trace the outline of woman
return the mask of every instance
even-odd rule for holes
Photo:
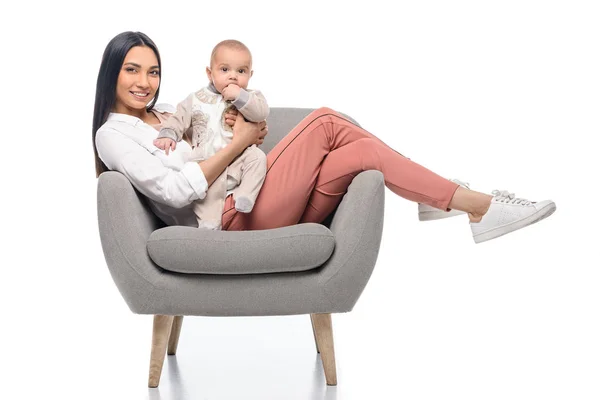
[[[266,178],[252,212],[248,214],[236,212],[231,194],[226,200],[222,218],[223,230],[247,230],[268,229],[308,222],[322,222],[338,204],[355,176],[365,170],[376,169],[383,173],[386,186],[399,196],[437,210],[430,219],[443,218],[451,209],[456,214],[468,213],[475,243],[492,239],[536,222],[552,214],[556,207],[552,201],[531,202],[504,191],[494,191],[492,195],[476,192],[438,175],[398,153],[373,135],[350,122],[333,110],[322,108],[310,114],[268,153]],[[205,197],[207,188],[244,149],[253,144],[262,144],[268,129],[265,123],[249,123],[235,113],[226,115],[226,122],[235,130],[232,142],[209,159],[199,162],[182,162],[181,153],[191,149],[184,141],[168,154],[152,145],[162,123],[169,115],[169,109],[156,105],[160,87],[161,65],[159,52],[150,38],[140,32],[124,32],[112,39],[105,49],[97,82],[93,129],[93,137],[97,176],[107,169],[119,171],[127,176],[135,188],[149,198],[152,209],[166,224],[197,225],[189,203]]]

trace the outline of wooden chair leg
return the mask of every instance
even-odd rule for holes
[[[320,353],[319,347],[318,346],[317,339],[315,331],[315,327],[313,318],[313,314],[310,314],[311,324],[314,337],[317,353]]]
[[[161,374],[170,333],[173,323],[174,316],[160,315],[155,315],[153,322],[153,329],[151,355],[149,374],[148,387],[153,388],[158,387]]]
[[[321,357],[325,374],[327,385],[337,385],[337,380],[335,358],[333,338],[331,315],[330,313],[326,313],[322,314],[311,314],[313,323],[318,347],[320,350]]]
[[[169,355],[175,355],[177,350],[178,343],[182,325],[183,316],[174,316],[172,325],[169,337],[167,353]]]

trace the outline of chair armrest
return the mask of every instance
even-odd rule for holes
[[[359,174],[354,178],[333,217],[330,228],[335,237],[336,246],[333,254],[323,266],[319,280],[322,285],[332,304],[332,308],[341,312],[350,311],[360,296],[373,271],[378,255],[383,228],[385,191],[384,176],[380,171],[370,170]],[[335,295],[339,291],[356,294],[353,297]],[[343,299],[344,304],[336,304]]]
[[[153,289],[160,287],[163,273],[153,262],[147,254],[146,245],[147,240],[151,233],[164,225],[149,209],[145,202],[144,197],[135,190],[127,178],[119,172],[108,171],[101,174],[98,179],[97,194],[97,208],[100,238],[106,262],[112,277],[128,305],[133,310],[139,310],[147,298],[153,294]]]

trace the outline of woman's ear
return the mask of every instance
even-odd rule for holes
[[[206,67],[206,73],[209,81],[212,83],[212,75],[211,71],[209,67]]]

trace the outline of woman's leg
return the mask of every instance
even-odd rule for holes
[[[394,154],[390,154],[386,149],[381,149],[380,143],[369,138],[364,138],[330,152],[324,159],[317,181],[300,222],[322,222],[337,206],[346,192],[348,187],[356,175],[363,171],[373,169],[382,171],[388,187],[395,193],[407,199],[433,205],[429,199],[423,198],[417,193],[408,192],[405,188],[398,187],[392,182],[388,182],[387,177],[393,176],[395,172],[386,170],[394,165]],[[452,197],[447,210],[454,209],[468,212],[470,221],[479,222],[489,207],[492,196],[460,187],[457,184],[458,188]],[[420,176],[424,176],[423,171],[416,171]],[[440,208],[444,210],[444,202]]]
[[[363,138],[336,149],[329,153],[324,159],[315,185],[300,222],[321,222],[332,212],[342,199],[354,177],[363,171],[370,170],[378,170],[383,173],[386,186],[396,194],[406,199],[431,205],[437,208],[446,209],[454,193],[459,186],[398,154],[388,147],[371,138]]]
[[[233,199],[228,197],[224,208],[223,230],[248,230],[267,229],[291,225],[301,222],[321,222],[339,202],[354,176],[364,170],[375,169],[383,172],[386,186],[401,197],[447,210],[453,196],[459,186],[401,155],[372,134],[348,121],[333,110],[320,108],[301,121],[267,156],[267,174],[253,211],[249,214],[238,213],[233,206]]]

